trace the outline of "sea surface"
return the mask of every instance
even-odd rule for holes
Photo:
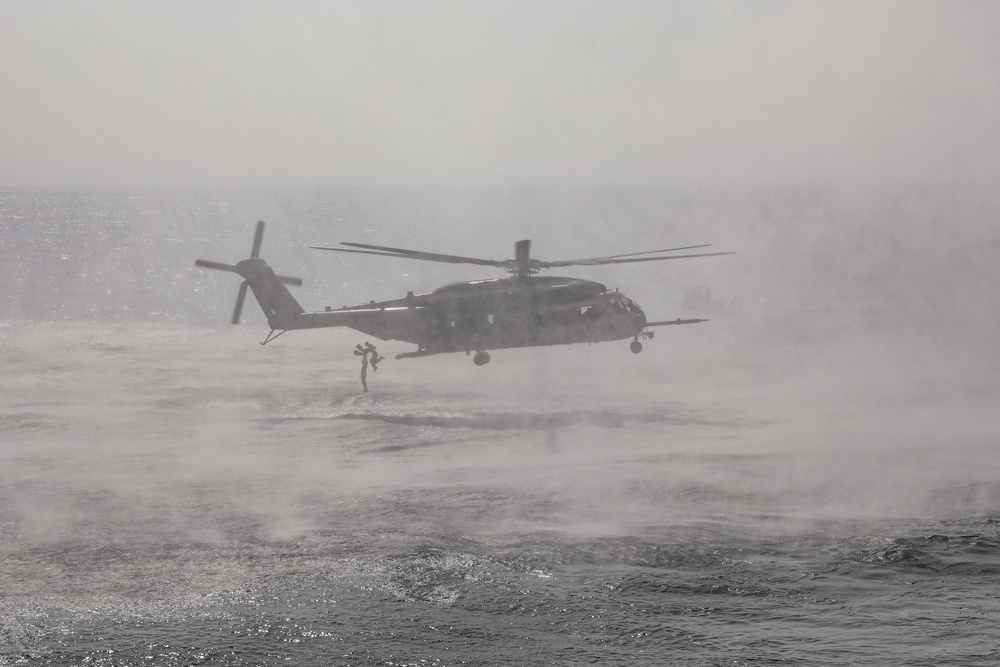
[[[1000,662],[1000,334],[1000,197],[992,190],[954,186],[877,188],[85,189],[0,190],[0,665],[745,665],[992,665]],[[248,256],[256,219],[268,221],[262,255],[278,272],[305,278],[295,293],[308,311],[400,296],[459,280],[500,277],[481,268],[323,254],[307,247],[354,241],[497,259],[511,257],[516,239],[532,238],[534,257],[554,260],[703,243],[738,255],[629,266],[559,270],[621,289],[653,318],[708,317],[707,324],[660,328],[638,356],[620,343],[497,351],[483,368],[461,354],[395,360],[410,344],[372,340],[387,358],[360,392],[359,361],[350,351],[366,336],[347,330],[292,331],[263,347],[265,319],[250,299],[239,327],[227,324],[239,283],[234,275],[194,268],[195,257],[233,263]]]

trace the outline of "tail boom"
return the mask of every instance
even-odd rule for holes
[[[290,329],[303,328],[296,325],[297,318],[302,315],[305,311],[286,287],[281,277],[277,276],[264,260],[256,257],[239,262],[235,267],[236,272],[243,277],[256,298],[272,329]]]
[[[413,332],[419,332],[426,328],[423,308],[409,307],[358,307],[307,313],[285,286],[281,276],[277,276],[264,260],[255,257],[236,264],[236,272],[243,277],[257,300],[271,328],[275,330],[296,330],[345,326],[384,340],[402,340],[413,343]]]

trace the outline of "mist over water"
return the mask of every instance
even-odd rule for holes
[[[0,190],[0,398],[0,664],[500,664],[656,661],[698,665],[776,659],[815,664],[993,662],[1000,647],[995,587],[1000,491],[995,340],[1000,319],[998,195],[970,186],[885,188],[469,188]],[[294,293],[307,311],[396,297],[460,280],[499,277],[480,268],[324,254],[306,247],[354,241],[505,260],[517,239],[532,238],[534,257],[555,260],[703,243],[738,255],[564,271],[616,287],[639,303],[651,320],[707,316],[704,325],[660,328],[638,356],[626,343],[500,351],[482,368],[461,354],[396,361],[405,343],[377,343],[387,359],[361,395],[353,346],[366,337],[347,330],[293,332],[261,348],[267,324],[252,300],[239,327],[227,325],[239,280],[192,266],[196,257],[232,263],[248,256],[256,219],[269,222],[261,254],[276,271],[306,279]]]

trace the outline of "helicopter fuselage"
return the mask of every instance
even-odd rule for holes
[[[573,278],[545,277],[514,278],[447,284],[430,293],[417,295],[409,294],[405,298],[300,315],[299,328],[330,326],[338,320],[350,327],[384,340],[399,340],[416,344],[419,350],[406,356],[421,356],[429,354],[618,340],[637,336],[646,327],[646,317],[640,307],[622,293],[609,291],[601,283]]]

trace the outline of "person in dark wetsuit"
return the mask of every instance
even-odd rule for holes
[[[367,369],[370,363],[373,371],[377,371],[377,364],[385,358],[379,356],[375,347],[366,341],[364,345],[357,345],[354,354],[362,357],[361,380],[363,388],[363,392],[368,392],[367,379]],[[371,360],[369,362],[369,356],[371,356]]]
[[[363,349],[369,354],[371,358],[370,361],[373,371],[377,371],[377,364],[382,361],[385,357],[380,357],[375,347],[366,341]]]

